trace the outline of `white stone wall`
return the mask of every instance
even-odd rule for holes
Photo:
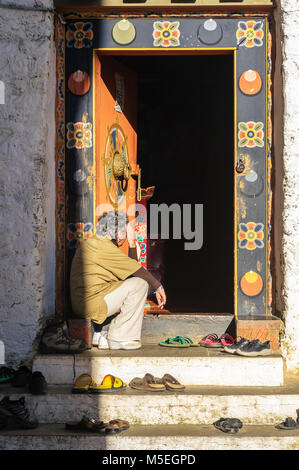
[[[6,362],[16,365],[20,360],[30,357],[34,348],[34,342],[44,316],[54,312],[55,236],[54,214],[55,194],[55,63],[54,22],[53,13],[0,7],[0,79],[5,85],[5,104],[0,104],[0,159],[1,163],[0,182],[1,225],[0,242],[0,340],[5,342]],[[31,0],[19,0],[14,3],[20,6],[53,8],[52,0],[35,1]],[[3,6],[14,1],[0,1]]]
[[[299,369],[299,51],[298,47],[299,31],[299,0],[281,0],[282,17],[281,21],[282,43],[282,63],[284,110],[284,149],[282,157],[284,170],[283,189],[283,211],[282,218],[283,224],[282,231],[283,289],[282,293],[284,308],[283,314],[285,325],[285,332],[282,346],[288,369],[292,370]]]

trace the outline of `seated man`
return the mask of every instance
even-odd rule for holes
[[[71,300],[74,313],[81,318],[87,318],[98,324],[102,324],[108,316],[112,315],[120,310],[119,314],[111,321],[107,337],[109,349],[137,349],[141,347],[141,331],[145,305],[149,284],[154,288],[158,304],[162,309],[166,301],[166,294],[161,284],[145,269],[137,261],[135,234],[128,223],[128,218],[125,213],[116,211],[105,212],[99,219],[96,228],[96,235],[80,245],[75,254],[71,267],[70,284]],[[128,235],[129,256],[125,255],[119,248],[125,241]]]

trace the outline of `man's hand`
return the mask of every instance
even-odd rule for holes
[[[166,303],[167,298],[166,295],[164,288],[162,286],[155,292],[158,305],[161,309],[163,308]]]
[[[136,248],[136,243],[135,226],[135,222],[133,221],[127,224],[127,235],[128,243],[130,248]]]

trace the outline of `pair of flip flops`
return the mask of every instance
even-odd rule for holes
[[[104,434],[102,433],[109,434],[115,434],[125,430],[129,428],[129,422],[125,420],[115,419],[111,420],[107,423],[87,417],[88,416],[83,416],[81,421],[70,421],[65,423],[65,429],[73,431],[80,431],[97,433]]]
[[[96,383],[93,379],[90,374],[81,374],[76,380],[74,385],[72,389],[72,393],[78,394],[87,393],[97,393],[95,394],[103,393],[119,391],[126,389],[127,385],[121,379],[110,374],[108,374],[105,376],[100,384]]]
[[[278,428],[276,429],[289,430],[298,429],[299,427],[299,409],[296,410],[297,416],[296,422],[293,418],[289,417],[287,417],[284,422],[280,423],[274,427]]]
[[[199,341],[199,345],[204,347],[211,348],[220,348],[225,346],[229,346],[233,345],[235,341],[233,337],[226,333],[218,337],[218,335],[216,334],[210,334],[204,337]]]
[[[163,378],[156,378],[151,374],[147,373],[143,378],[137,377],[133,378],[129,384],[130,387],[137,390],[156,392],[166,390],[171,391],[182,391],[186,388],[184,385],[180,384],[178,380],[169,374],[164,374]]]
[[[237,418],[220,418],[220,419],[213,423],[215,427],[223,432],[233,434],[237,433],[242,427],[243,425],[242,421]]]
[[[184,348],[189,347],[196,347],[201,345],[195,343],[188,337],[176,336],[178,337],[173,338],[169,338],[164,341],[160,341],[159,345],[166,347]]]

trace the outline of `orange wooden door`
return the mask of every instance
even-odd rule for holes
[[[117,60],[109,56],[95,55],[94,68],[94,90],[95,100],[94,104],[95,126],[95,173],[96,177],[95,188],[95,224],[102,213],[108,210],[120,210],[127,211],[130,206],[129,216],[131,221],[135,214],[134,207],[136,200],[136,179],[131,176],[127,182],[116,177],[114,170],[115,158],[121,155],[131,166],[132,174],[136,174],[137,170],[137,75],[134,71],[130,70]],[[123,251],[127,253],[127,243],[123,247]]]

